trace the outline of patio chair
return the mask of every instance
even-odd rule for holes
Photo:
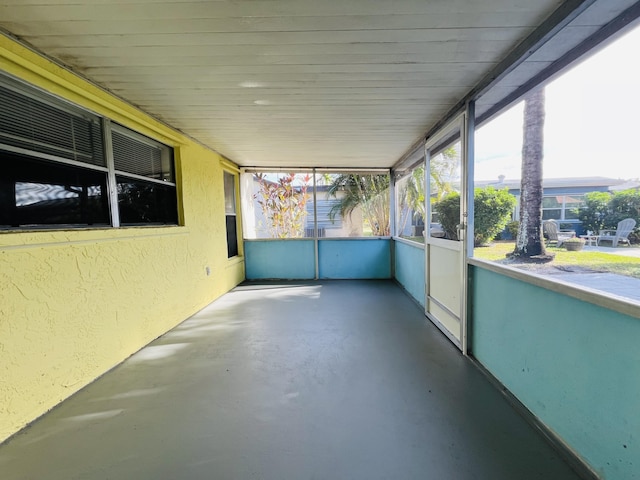
[[[620,242],[630,244],[628,236],[633,230],[636,224],[635,220],[630,217],[619,222],[615,230],[601,230],[598,245],[603,241],[612,241],[612,247],[617,247]]]
[[[575,237],[575,231],[563,231],[559,229],[558,225],[555,221],[552,220],[543,222],[543,232],[546,238],[546,246],[550,246],[554,242],[555,246],[559,247],[563,244],[565,240]]]

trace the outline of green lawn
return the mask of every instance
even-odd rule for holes
[[[549,266],[562,267],[577,267],[584,269],[602,272],[614,273],[633,277],[640,278],[640,258],[631,257],[606,253],[588,251],[570,252],[562,248],[549,247],[547,249],[548,253],[556,254],[554,260],[548,264]],[[487,247],[479,247],[474,249],[474,257],[485,260],[496,261],[501,262],[505,260],[506,254],[512,252],[514,248],[514,242],[497,242]]]

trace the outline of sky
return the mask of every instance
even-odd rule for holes
[[[546,106],[544,159],[543,168],[545,178],[580,177],[600,176],[625,179],[640,179],[640,155],[632,145],[634,139],[640,136],[640,64],[638,54],[640,50],[640,26],[579,64],[546,86]],[[503,174],[508,179],[520,179],[523,101],[479,129],[476,134],[476,147],[475,180],[492,180]]]

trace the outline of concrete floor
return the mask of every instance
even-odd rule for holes
[[[640,301],[640,279],[611,273],[563,273],[551,275],[554,277],[561,280],[604,292],[626,299]]]
[[[192,479],[363,479],[513,480],[578,478],[553,450],[514,412],[495,388],[426,320],[421,310],[391,281],[334,281],[303,284],[246,285],[233,290],[61,405],[0,448],[0,476],[3,480]]]
[[[640,279],[612,273],[601,273],[597,272],[589,273],[584,272],[578,273],[564,273],[554,273],[552,277],[561,279],[565,281],[609,293],[616,296],[637,301],[640,301]],[[634,246],[630,247],[624,246],[614,248],[605,246],[585,246],[583,251],[598,252],[621,256],[640,258],[640,248]]]
[[[605,246],[590,246],[586,245],[583,247],[583,251],[588,251],[604,253],[615,255],[631,257],[640,258],[640,247],[636,246],[621,246],[617,247]]]

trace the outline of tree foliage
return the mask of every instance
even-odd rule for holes
[[[339,174],[332,178],[327,194],[339,200],[331,209],[328,216],[333,220],[339,214],[343,217],[350,215],[357,208],[361,209],[364,219],[369,225],[373,236],[390,236],[390,211],[389,188],[390,180],[388,175]]]
[[[477,188],[474,192],[474,245],[479,246],[487,243],[494,239],[497,234],[502,231],[509,220],[516,202],[515,197],[509,193],[507,188],[498,190],[490,186],[483,188]],[[447,239],[458,240],[457,227],[460,221],[460,195],[456,192],[452,192],[434,206]]]
[[[431,158],[430,163],[430,187],[431,193],[437,202],[442,200],[446,196],[454,191],[453,181],[459,179],[460,160],[460,156],[458,151],[454,145],[445,149],[439,154]]]
[[[584,207],[577,210],[577,215],[582,224],[582,227],[586,230],[590,230],[594,232],[598,232],[604,228],[605,222],[608,212],[608,205],[611,195],[606,192],[590,192],[585,195],[585,203]]]
[[[605,228],[615,228],[618,222],[626,218],[633,218],[638,221],[640,214],[640,193],[636,190],[624,190],[626,191],[615,192],[611,198],[609,204],[609,211],[607,216],[605,219]]]
[[[424,220],[426,207],[425,200],[425,170],[423,165],[414,169],[409,176],[398,195],[399,201],[399,205],[400,218],[398,219],[399,231],[403,230],[410,215],[413,215],[416,219],[420,219]]]
[[[626,190],[611,194],[607,192],[590,192],[585,195],[585,205],[576,211],[578,218],[582,223],[584,230],[591,230],[597,233],[603,229],[615,229],[620,221],[627,218],[632,218],[636,220],[638,226],[634,232],[630,237],[630,241],[637,241],[639,236],[638,231],[640,227],[640,193],[636,190]]]
[[[260,189],[255,195],[267,222],[267,230],[271,238],[297,238],[304,237],[304,229],[307,215],[306,206],[309,196],[307,192],[311,178],[311,175],[297,176],[294,172],[282,176],[275,181],[269,180],[265,174],[255,174]]]

